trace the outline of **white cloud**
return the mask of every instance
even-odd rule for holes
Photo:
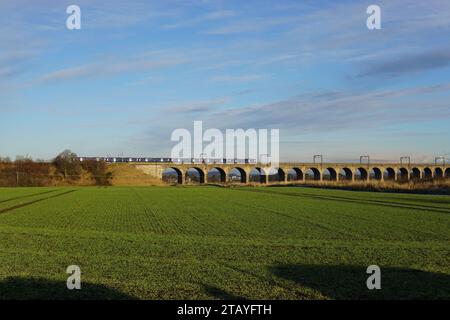
[[[172,67],[189,62],[184,57],[180,56],[174,56],[172,57],[160,57],[156,59],[140,59],[136,60],[130,59],[123,59],[113,60],[108,62],[100,61],[90,64],[83,65],[71,68],[67,68],[48,73],[40,77],[37,81],[37,83],[42,83],[56,81],[78,79],[76,78],[96,77],[109,76],[132,72],[140,72],[163,68]]]

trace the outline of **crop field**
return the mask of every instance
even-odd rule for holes
[[[441,196],[358,192],[297,187],[245,187],[225,188],[208,186],[188,187],[102,187],[46,188],[0,188],[0,299],[9,299],[290,299],[450,299],[450,196]],[[81,290],[68,290],[66,267],[77,264],[81,269]],[[381,290],[367,290],[368,265],[378,265],[381,269]]]

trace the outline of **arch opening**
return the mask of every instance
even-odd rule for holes
[[[432,179],[432,171],[431,169],[427,167],[427,169],[426,167],[423,171],[423,178],[426,179]]]
[[[403,182],[408,180],[409,176],[408,175],[408,170],[405,168],[400,168],[397,172],[397,179],[399,182]]]
[[[183,176],[182,172],[177,168],[173,167],[175,168],[168,168],[163,171],[162,176],[162,180],[164,183],[173,184],[182,184]]]
[[[234,183],[246,183],[247,181],[247,176],[245,170],[241,168],[237,167],[230,170],[229,175],[228,173],[229,182]]]
[[[285,180],[286,175],[284,171],[280,168],[273,168],[269,171],[268,176],[268,181],[271,182],[284,182]]]
[[[321,179],[321,175],[319,170],[316,168],[313,167],[306,170],[305,175],[305,180],[309,180],[309,181],[313,180],[314,181],[318,181]]]
[[[185,178],[186,183],[199,184],[201,184],[205,182],[205,176],[204,172],[200,168],[194,167],[192,168],[190,168],[186,171]]]
[[[445,177],[446,179],[450,179],[450,168],[446,168],[448,169],[445,169]]]
[[[336,181],[337,179],[337,174],[335,169],[331,168],[326,168],[325,170],[324,168],[322,175],[322,179],[328,181]]]
[[[438,179],[442,179],[444,177],[443,172],[444,171],[440,168],[436,168],[434,171],[434,178]]]
[[[256,167],[252,169],[249,174],[249,182],[258,183],[266,183],[267,181],[267,176],[265,172],[262,168]]]
[[[292,168],[287,171],[287,181],[296,181],[303,180],[303,172],[298,168]]]
[[[421,178],[420,171],[418,168],[414,167],[415,168],[412,168],[410,176],[411,180],[415,180],[416,181],[420,179]]]
[[[364,181],[368,180],[368,173],[366,169],[362,168],[357,168],[355,171],[355,180]]]
[[[353,177],[353,173],[351,169],[347,168],[341,168],[339,172],[339,180],[342,181],[352,181]]]
[[[378,168],[375,167],[371,169],[369,175],[370,175],[370,179],[373,180],[381,180],[382,178],[382,171]]]
[[[225,171],[221,168],[220,167],[216,167],[214,168],[213,168],[207,172],[207,182],[210,183],[225,183],[226,181],[226,175]]]
[[[383,173],[384,179],[384,180],[389,181],[387,180],[394,181],[395,179],[395,170],[389,167],[385,169]]]

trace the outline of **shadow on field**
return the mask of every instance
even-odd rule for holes
[[[15,200],[27,198],[36,196],[51,193],[58,191],[55,189],[56,190],[52,190],[36,193],[19,196],[14,197],[10,198],[0,201],[0,203],[3,203]]]
[[[8,208],[0,209],[0,214],[2,214],[10,211],[28,206],[39,202],[58,197],[78,191],[76,190],[70,190],[64,192],[52,195],[47,197],[41,198],[31,201],[24,203],[18,204]]]
[[[371,275],[366,273],[367,267],[361,266],[337,265],[332,266],[322,265],[276,265],[269,268],[274,275],[280,278],[292,281],[299,285],[317,290],[327,297],[333,299],[450,299],[450,276],[445,274],[427,272],[418,270],[398,268],[389,268],[380,266],[381,270],[381,290],[368,290],[366,284],[367,278]]]
[[[209,295],[221,300],[245,300],[245,298],[240,296],[239,296],[229,293],[222,289],[217,287],[205,284],[202,284],[203,287],[205,292]]]
[[[82,282],[80,290],[71,290],[67,289],[65,281],[59,281],[44,279],[13,277],[0,282],[0,299],[17,300],[62,300],[95,299],[107,300],[108,299],[118,300],[129,299],[137,299],[136,297],[130,296],[122,293],[114,289],[109,288],[105,286],[86,283]]]

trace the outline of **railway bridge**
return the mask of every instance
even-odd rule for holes
[[[216,183],[239,182],[244,184],[253,183],[278,183],[314,181],[394,181],[403,182],[413,180],[425,180],[450,179],[450,164],[430,164],[372,163],[368,164],[354,163],[280,163],[277,168],[272,168],[258,164],[246,163],[242,164],[206,163],[170,163],[150,162],[142,164],[134,164],[137,168],[154,177],[162,180],[164,175],[170,174],[175,177],[175,182],[182,184],[194,182],[201,183]],[[192,179],[193,173],[196,178]]]

